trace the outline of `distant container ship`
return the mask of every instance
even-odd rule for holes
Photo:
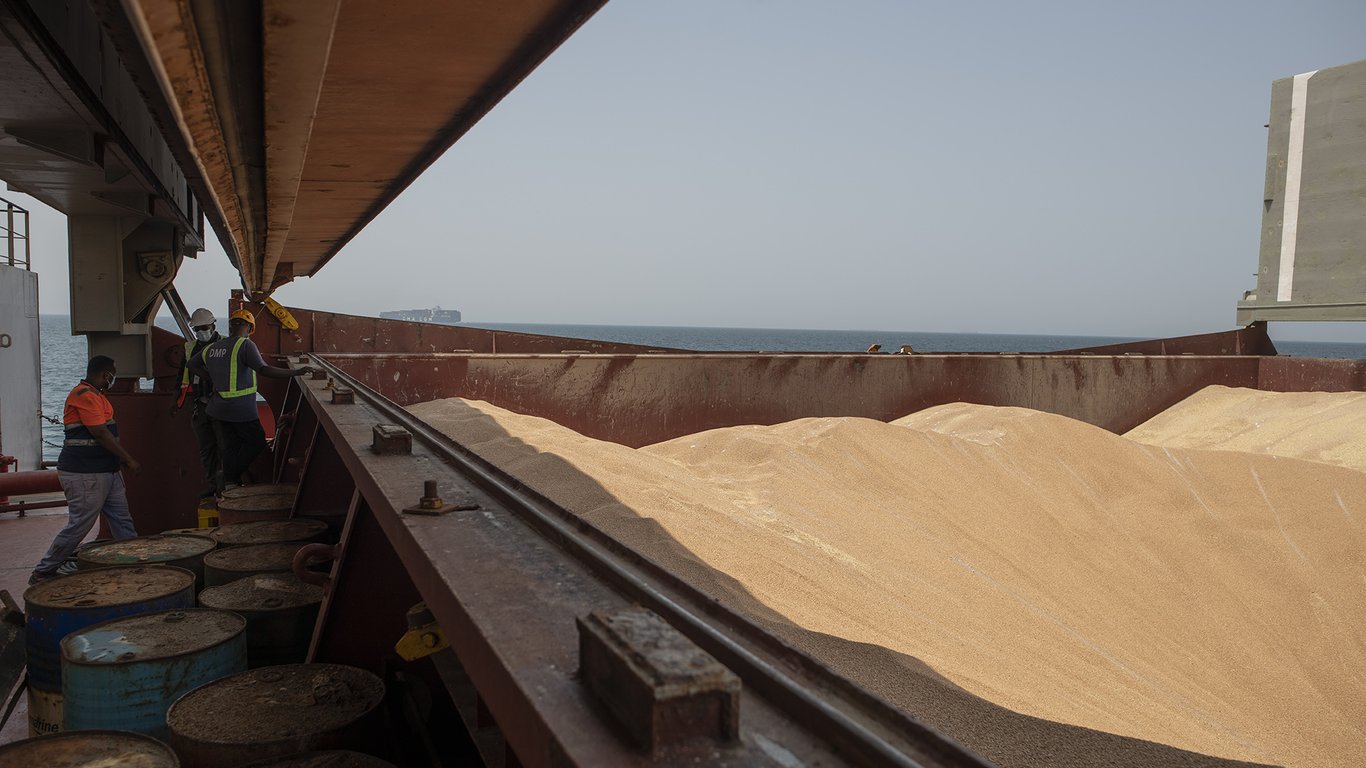
[[[389,311],[380,313],[381,318],[407,321],[446,324],[456,324],[461,322],[461,314],[458,310],[450,309],[443,309],[438,306],[434,308]]]

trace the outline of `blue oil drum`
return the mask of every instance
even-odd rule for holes
[[[28,768],[89,768],[93,766],[111,766],[146,768],[179,768],[181,764],[174,752],[165,744],[158,740],[141,734],[113,731],[96,730],[50,735],[0,745],[0,766],[22,766]]]
[[[64,730],[113,729],[139,732],[159,738],[166,738],[166,711],[175,700],[193,688],[247,669],[246,619],[232,612],[209,609],[177,609],[121,618],[96,624],[71,633],[61,641]]]
[[[106,542],[84,548],[77,553],[77,565],[82,569],[116,566],[142,566],[160,564],[184,568],[194,573],[197,578],[197,588],[203,588],[203,556],[216,548],[217,544],[211,537],[188,535],[152,535]]]
[[[24,594],[26,617],[26,642],[30,707],[30,732],[38,736],[61,730],[61,639],[70,633],[104,621],[153,611],[195,607],[195,575],[184,569],[166,565],[88,570],[44,581],[27,589]]]

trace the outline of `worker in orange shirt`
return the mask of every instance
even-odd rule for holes
[[[31,584],[76,570],[69,559],[103,512],[114,538],[131,538],[137,535],[130,513],[121,468],[126,467],[136,474],[140,472],[141,466],[120,444],[112,405],[104,394],[114,383],[117,373],[114,360],[100,354],[89,361],[85,378],[67,395],[63,417],[65,440],[57,462],[58,478],[67,499],[69,519],[29,578]]]

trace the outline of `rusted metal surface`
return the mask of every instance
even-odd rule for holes
[[[103,568],[111,566],[122,566],[168,565],[186,569],[194,574],[198,585],[203,586],[203,556],[217,547],[215,541],[207,536],[181,535],[164,536],[160,534],[129,539],[99,542],[81,548],[76,552],[79,568]]]
[[[1026,407],[1061,414],[1120,433],[1210,384],[1256,387],[1260,358],[1217,356],[891,355],[694,355],[498,355],[438,355],[334,356],[327,358],[352,376],[403,404],[454,396],[484,400],[515,411],[547,418],[589,436],[637,447],[701,431],[740,424],[774,424],[810,416],[857,416],[887,421],[939,404],[959,401],[993,405]]]
[[[265,493],[250,495],[230,497],[225,496],[217,505],[218,515],[220,524],[228,524],[266,520],[281,520],[289,517],[296,497],[294,492],[269,494]]]
[[[1244,355],[1267,356],[1277,355],[1277,351],[1267,332],[1265,323],[1255,323],[1247,327],[1231,331],[1171,338],[1139,341],[1051,352],[1057,355],[1084,354],[1107,355],[1183,355],[1187,354],[1207,356],[1226,355],[1240,356]]]
[[[594,611],[578,619],[581,679],[638,745],[652,752],[681,741],[706,740],[720,744],[731,742],[739,736],[741,683],[738,677],[653,613],[638,607],[614,612]]]
[[[295,556],[306,544],[302,542],[278,542],[272,543],[227,547],[204,556],[205,587],[222,585],[252,575],[267,573],[291,573]],[[305,560],[305,567],[311,569],[327,566],[327,560],[319,558]]]
[[[272,521],[252,521],[216,527],[209,535],[221,546],[233,546],[288,542],[306,542],[318,540],[327,532],[326,524],[317,520],[299,519]]]
[[[241,486],[225,489],[221,496],[225,499],[235,499],[265,495],[270,496],[287,496],[292,497],[297,494],[298,488],[296,483],[259,483],[251,485]]]
[[[386,424],[377,424],[372,429],[372,442],[371,447],[374,452],[381,455],[405,455],[411,453],[412,443],[412,436],[408,431],[396,425]]]
[[[84,768],[88,766],[136,766],[140,768],[178,768],[182,765],[171,748],[157,739],[139,734],[108,730],[87,730],[28,739],[0,746],[0,765],[52,768]]]
[[[296,331],[286,330],[258,304],[242,303],[239,291],[234,291],[235,302],[253,311],[259,319],[265,317],[252,339],[264,353],[296,354],[300,352],[324,354],[345,353],[435,353],[461,351],[484,353],[557,353],[567,349],[584,350],[595,353],[624,353],[677,352],[684,351],[669,348],[476,328],[373,318],[289,307],[300,326]]]
[[[770,746],[778,745],[790,761],[831,765],[985,765],[955,744],[850,685],[796,651],[677,580],[613,547],[609,540],[569,522],[569,516],[487,466],[478,471],[445,439],[352,382],[337,380],[358,390],[357,404],[337,407],[323,401],[318,385],[306,395],[359,492],[331,601],[321,618],[313,659],[328,659],[332,644],[348,640],[343,612],[374,598],[374,575],[399,568],[435,614],[460,662],[523,765],[691,765],[700,760],[721,766],[773,762]],[[637,602],[649,605],[743,679],[741,735],[733,746],[694,751],[677,746],[655,760],[621,737],[573,675],[579,657],[573,622],[591,610],[621,610]],[[481,509],[434,517],[404,516],[399,512],[416,480],[431,479],[481,501]],[[363,448],[374,423],[402,423],[418,437],[411,457],[380,457]],[[400,611],[384,625],[405,622]]]
[[[384,696],[384,682],[365,670],[333,664],[293,664],[268,667],[229,676],[195,689],[175,702],[167,713],[170,741],[186,768],[236,768],[247,763],[316,749],[341,748],[369,752],[383,748],[380,705]]]
[[[1321,392],[1366,391],[1366,360],[1332,360],[1286,357],[1260,359],[1257,388],[1270,391],[1293,392]]]
[[[246,619],[248,664],[252,668],[273,665],[305,662],[323,595],[322,587],[306,583],[289,573],[270,573],[246,576],[226,584],[206,588],[199,596],[202,605],[238,613]]]

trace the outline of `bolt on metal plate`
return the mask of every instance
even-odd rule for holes
[[[442,515],[455,511],[462,511],[479,509],[480,505],[468,499],[464,499],[457,501],[447,501],[438,495],[437,480],[426,480],[424,484],[423,495],[416,505],[405,507],[400,511],[407,514],[434,516]]]
[[[636,745],[653,753],[672,744],[702,739],[718,743],[734,741],[738,736],[741,681],[736,675],[653,612],[635,607],[612,612],[596,611],[577,619],[581,680],[604,705]]]
[[[354,404],[354,392],[352,389],[339,387],[331,390],[331,403],[336,404]]]
[[[412,446],[412,436],[407,430],[396,425],[380,424],[373,427],[372,438],[372,448],[375,453],[382,455],[394,455],[411,454]]]

